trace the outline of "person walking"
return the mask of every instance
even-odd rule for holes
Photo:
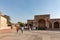
[[[24,28],[24,27],[21,27],[21,31],[23,34]]]
[[[19,28],[19,27],[20,26],[16,25],[16,30],[18,34]]]
[[[11,24],[11,30],[13,28]]]

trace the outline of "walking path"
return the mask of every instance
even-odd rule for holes
[[[60,31],[36,31],[38,30],[30,31],[24,31],[23,35],[20,30],[17,34],[16,30],[9,30],[6,32],[0,32],[0,40],[60,40]],[[5,31],[6,31],[6,30],[5,29]]]

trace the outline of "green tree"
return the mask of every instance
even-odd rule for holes
[[[24,23],[20,22],[17,23],[22,27],[23,25],[24,27]]]

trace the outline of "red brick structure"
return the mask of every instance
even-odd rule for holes
[[[27,23],[30,24],[40,27],[47,27],[47,29],[60,29],[60,19],[50,19],[50,15],[48,14],[44,15],[36,15],[34,16],[34,20],[27,20]]]

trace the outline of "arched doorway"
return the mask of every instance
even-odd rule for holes
[[[37,22],[39,23],[38,26],[41,27],[45,27],[45,20],[43,19],[41,19]]]
[[[55,22],[54,24],[54,28],[59,28],[59,22]]]

